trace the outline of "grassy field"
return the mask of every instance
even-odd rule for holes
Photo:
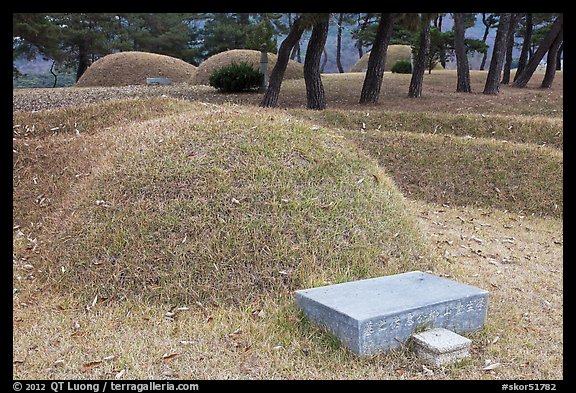
[[[326,111],[305,111],[304,81],[284,81],[279,109],[258,109],[259,94],[222,95],[204,87],[190,86],[18,90],[14,92],[13,171],[13,377],[19,379],[563,379],[563,123],[562,72],[551,90],[538,89],[538,73],[525,90],[503,86],[498,97],[480,94],[485,73],[472,72],[473,94],[455,94],[455,71],[436,71],[426,76],[423,99],[406,98],[409,76],[386,73],[380,104],[366,107],[356,104],[364,74],[323,75],[329,105]],[[293,290],[395,273],[419,269],[489,290],[490,304],[486,328],[468,335],[473,341],[472,359],[450,367],[426,368],[408,348],[359,360],[328,334],[308,322],[294,305]]]

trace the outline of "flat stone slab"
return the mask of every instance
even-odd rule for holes
[[[414,332],[435,328],[443,328],[460,333],[478,330],[484,325],[487,313],[488,299],[488,292],[482,289],[418,271],[414,271],[400,274],[295,291],[297,304],[311,321],[323,326],[352,351],[360,356],[364,356],[398,347],[405,343]]]
[[[153,77],[149,78],[146,78],[146,81],[147,85],[169,85],[172,83],[171,79],[163,77]]]
[[[470,357],[469,349],[472,341],[469,339],[449,330],[442,328],[437,328],[411,335],[414,343],[414,347],[417,354],[424,362],[434,366],[441,366],[457,362],[466,358]]]

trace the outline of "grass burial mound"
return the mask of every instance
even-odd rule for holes
[[[411,61],[412,51],[411,47],[408,45],[389,45],[387,51],[385,66],[385,71],[391,71],[392,68],[397,61],[402,60]],[[367,68],[370,52],[366,52],[357,62],[351,69],[350,72],[365,72]]]
[[[94,299],[140,299],[172,304],[188,304],[197,301],[207,304],[242,304],[271,296],[288,295],[295,289],[419,269],[426,270],[432,268],[420,235],[401,194],[375,161],[358,151],[353,144],[326,131],[291,117],[253,108],[243,109],[233,106],[215,107],[192,103],[194,109],[184,113],[107,129],[92,137],[93,166],[89,176],[84,176],[69,190],[47,224],[41,252],[41,276],[53,288],[84,302]]]
[[[144,52],[130,51],[110,54],[99,59],[90,66],[81,77],[75,85],[79,87],[102,87],[136,85],[146,85],[146,78],[153,77],[165,77],[170,79],[175,83],[189,82],[195,73],[197,67],[180,59],[164,55]]]
[[[210,76],[215,70],[234,62],[237,63],[245,62],[251,65],[254,69],[259,69],[260,63],[261,52],[256,50],[236,49],[222,52],[210,57],[200,64],[193,78],[193,84],[200,85],[209,85],[209,80]],[[284,80],[299,79],[303,79],[303,65],[293,60],[289,60],[284,76]],[[269,75],[276,63],[277,57],[274,53],[268,53],[268,69]]]

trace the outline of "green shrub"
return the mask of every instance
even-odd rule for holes
[[[408,74],[411,74],[412,70],[411,62],[406,60],[398,60],[393,66],[390,70],[394,73]]]
[[[260,86],[262,79],[262,75],[249,64],[245,62],[242,62],[238,64],[233,62],[229,65],[217,69],[210,75],[209,82],[211,86],[223,92],[241,92],[256,89]]]

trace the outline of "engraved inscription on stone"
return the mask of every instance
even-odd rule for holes
[[[311,320],[323,325],[354,352],[362,356],[397,347],[406,342],[415,331],[433,328],[444,328],[460,333],[480,329],[485,322],[488,304],[488,292],[481,289],[421,272],[411,272],[396,275],[309,289],[295,292],[297,303]]]

